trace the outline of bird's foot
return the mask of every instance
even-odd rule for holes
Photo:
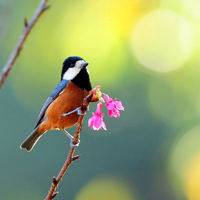
[[[80,143],[80,142],[79,138],[77,144],[74,144],[73,141],[74,137],[73,137],[70,142],[70,146],[76,148],[74,147],[78,147]]]
[[[87,111],[88,112],[89,111],[89,107],[87,107],[87,109],[85,113],[82,113],[81,108],[80,106],[78,109],[77,107],[77,114],[80,115],[85,115]]]
[[[62,115],[61,117],[66,117],[66,116],[75,112],[77,112],[78,115],[84,115],[87,113],[82,113],[81,108],[82,107],[79,107],[75,109],[74,110],[69,112]],[[88,113],[89,109],[87,106],[87,111]]]
[[[73,147],[78,147],[80,143],[80,142],[79,138],[77,144],[74,144],[73,141],[74,137],[64,129],[60,130],[62,131],[69,137],[70,141],[70,146]]]

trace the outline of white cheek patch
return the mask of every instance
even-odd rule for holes
[[[73,68],[69,68],[65,73],[64,72],[63,79],[67,80],[71,80],[80,72],[80,68],[74,67]]]
[[[79,60],[79,62],[78,60],[73,68],[69,68],[65,73],[64,72],[63,79],[67,80],[71,80],[76,77],[76,75],[80,72],[81,68],[81,64],[85,62],[83,60]]]

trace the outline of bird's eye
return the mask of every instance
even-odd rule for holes
[[[71,68],[74,67],[74,63],[71,63],[70,66]]]

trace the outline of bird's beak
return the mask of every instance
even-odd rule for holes
[[[90,63],[86,62],[83,62],[85,63],[82,63],[80,67],[81,69],[85,67]]]

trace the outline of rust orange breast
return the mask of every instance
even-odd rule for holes
[[[51,129],[62,129],[70,127],[76,124],[78,119],[77,111],[64,117],[61,117],[62,115],[71,111],[81,106],[83,99],[90,93],[78,87],[72,82],[70,81],[66,88],[64,90],[50,105],[47,109],[45,114],[46,120],[44,120],[41,124],[39,128],[39,132],[44,132]]]

